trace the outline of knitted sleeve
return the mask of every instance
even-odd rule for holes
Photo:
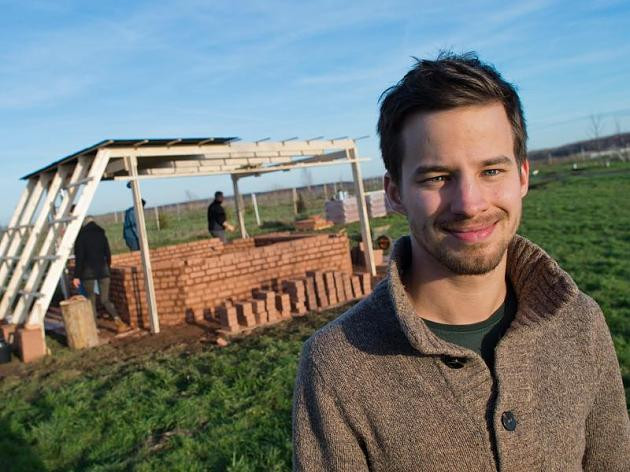
[[[307,343],[303,352],[296,380],[293,403],[293,471],[369,471],[367,460],[359,440],[353,432],[343,409],[334,393],[327,388],[321,376],[309,356]]]
[[[583,466],[584,471],[630,471],[630,427],[623,385],[618,362],[610,334],[602,313],[598,306],[595,306],[596,314],[593,343],[597,354],[595,359],[599,372],[599,376],[596,395],[590,412],[586,421],[586,445]]]

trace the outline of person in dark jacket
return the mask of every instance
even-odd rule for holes
[[[225,230],[232,231],[234,230],[233,226],[226,221],[226,214],[224,208],[222,207],[223,197],[223,193],[220,191],[215,192],[214,201],[209,205],[207,214],[208,226],[209,231],[212,236],[220,239],[224,244],[227,240],[226,239]]]
[[[77,289],[81,284],[92,304],[95,320],[97,315],[96,304],[95,286],[98,281],[101,302],[109,314],[115,322],[118,330],[125,326],[120,318],[114,305],[109,299],[111,255],[109,244],[104,229],[94,222],[89,216],[77,237],[74,248],[75,256],[75,267],[73,284]]]

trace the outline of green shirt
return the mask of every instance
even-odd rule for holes
[[[471,350],[479,354],[492,371],[494,366],[494,349],[514,318],[517,306],[516,298],[509,281],[506,296],[503,304],[487,319],[477,323],[462,325],[452,325],[439,323],[428,320],[424,320],[429,329],[443,340]]]

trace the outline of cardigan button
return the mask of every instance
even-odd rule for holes
[[[514,415],[511,411],[507,411],[502,413],[501,420],[503,427],[508,431],[513,431],[515,430],[517,425],[517,421]]]
[[[450,368],[455,369],[459,369],[463,367],[466,362],[466,358],[462,358],[447,356],[443,356],[442,359],[443,363],[449,367]]]

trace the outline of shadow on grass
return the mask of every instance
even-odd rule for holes
[[[0,420],[0,463],[3,471],[9,472],[36,471],[45,471],[46,469],[42,461],[35,454],[30,444],[20,435],[12,431],[9,424],[5,420]]]

